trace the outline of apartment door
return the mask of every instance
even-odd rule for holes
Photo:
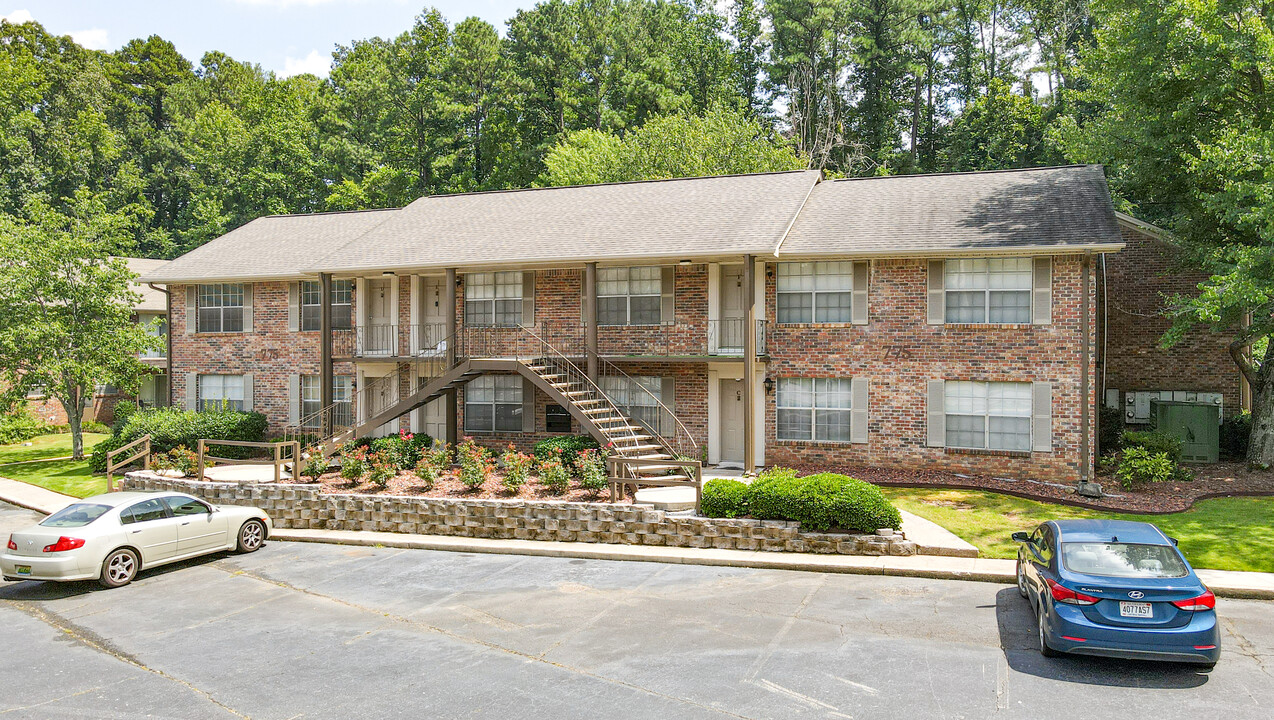
[[[370,385],[367,420],[394,405],[398,400],[397,388],[393,381],[388,381],[384,378],[367,378],[366,382]],[[368,435],[382,437],[396,434],[398,430],[398,422],[395,418],[378,427]]]
[[[422,407],[414,411],[413,427],[416,431],[424,433],[434,440],[435,447],[446,442],[446,420],[445,405],[446,397],[442,396],[432,400]],[[419,378],[417,387],[422,388],[428,383],[428,378]]]
[[[716,337],[717,342],[716,351],[721,354],[741,354],[744,346],[744,327],[746,315],[744,306],[743,265],[722,265],[720,271],[720,312]]]
[[[720,461],[722,465],[728,464],[742,467],[744,452],[743,436],[744,432],[743,381],[723,379],[720,383],[719,395],[720,439],[721,446]]]
[[[363,342],[366,354],[375,355],[393,355],[397,338],[395,318],[395,310],[392,306],[392,295],[390,283],[397,279],[370,279],[366,282],[367,296],[367,326],[363,330]]]
[[[427,355],[443,355],[446,351],[446,341],[451,332],[446,326],[446,308],[444,304],[445,292],[445,279],[441,277],[424,277],[421,281],[422,305],[420,309],[421,327],[416,331],[419,338],[419,353]]]

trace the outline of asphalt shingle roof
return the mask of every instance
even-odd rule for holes
[[[670,258],[773,252],[820,175],[818,171],[787,172],[423,197],[364,235],[308,267],[312,271],[349,271],[611,259]]]
[[[161,283],[291,278],[306,276],[305,268],[317,258],[323,257],[366,233],[399,211],[395,209],[348,212],[270,216],[256,219],[185,254],[160,268],[144,274],[140,281]]]
[[[166,296],[159,290],[153,289],[140,280],[133,283],[132,289],[143,297],[141,301],[134,306],[134,310],[150,312],[167,312]],[[168,264],[171,261],[145,258],[124,258],[129,269],[140,276],[144,276],[157,270]]]
[[[1020,170],[898,176],[840,180],[819,183],[780,249],[779,256],[855,255],[900,256],[959,251],[1004,250],[1032,247],[1075,248],[1120,244],[1120,235],[1104,174],[1101,166],[1090,165]]]

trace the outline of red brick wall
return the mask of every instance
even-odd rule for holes
[[[862,444],[793,442],[776,440],[776,393],[766,394],[766,464],[833,467],[849,464],[907,467],[1073,481],[1078,477],[1080,429],[1080,259],[1076,256],[1053,257],[1052,324],[1043,325],[927,325],[927,260],[885,260],[872,262],[869,296],[869,324],[776,324],[775,278],[767,271],[766,306],[770,329],[768,377],[869,377],[869,442]],[[974,454],[926,446],[926,382],[931,379],[1030,382],[1047,381],[1053,384],[1053,452],[1032,452],[1022,456]],[[1090,414],[1090,452],[1096,419]],[[1096,305],[1090,300],[1090,328]],[[1094,365],[1090,358],[1090,382]]]
[[[1162,314],[1166,299],[1177,294],[1197,295],[1199,284],[1207,279],[1207,274],[1184,267],[1181,253],[1170,244],[1142,231],[1124,227],[1121,234],[1127,246],[1123,251],[1106,256],[1106,284],[1104,296],[1107,333],[1105,341],[1105,386],[1125,393],[1132,391],[1176,390],[1223,393],[1226,415],[1240,411],[1240,374],[1227,351],[1230,335],[1199,328],[1189,331],[1180,343],[1169,349],[1159,347],[1160,339],[1172,322]]]

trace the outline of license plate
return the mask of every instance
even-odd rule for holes
[[[26,565],[19,565],[15,568],[17,575],[31,575],[31,567]]]
[[[1120,613],[1121,617],[1141,618],[1150,618],[1153,616],[1151,603],[1124,602],[1120,602]]]

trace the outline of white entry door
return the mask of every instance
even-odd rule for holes
[[[720,429],[720,463],[742,466],[744,455],[744,417],[743,394],[744,384],[742,380],[724,380],[720,381],[719,395]]]
[[[366,282],[367,324],[363,332],[364,352],[369,355],[383,355],[387,356],[395,354],[397,335],[391,285],[397,279],[371,279]]]
[[[743,284],[743,265],[722,265],[720,271],[720,312],[716,337],[716,352],[720,354],[739,354],[743,353],[745,314]]]
[[[366,382],[374,386],[368,394],[368,413],[365,417],[369,419],[392,406],[398,401],[398,394],[396,384],[383,378],[366,378]],[[389,421],[373,430],[369,435],[375,437],[383,437],[396,434],[398,430],[398,420]]]
[[[446,308],[444,304],[447,295],[445,291],[445,277],[422,277],[421,282],[421,299],[422,305],[420,309],[421,327],[416,330],[418,339],[417,352],[428,356],[443,355],[446,351],[446,341],[451,331],[446,326]]]

